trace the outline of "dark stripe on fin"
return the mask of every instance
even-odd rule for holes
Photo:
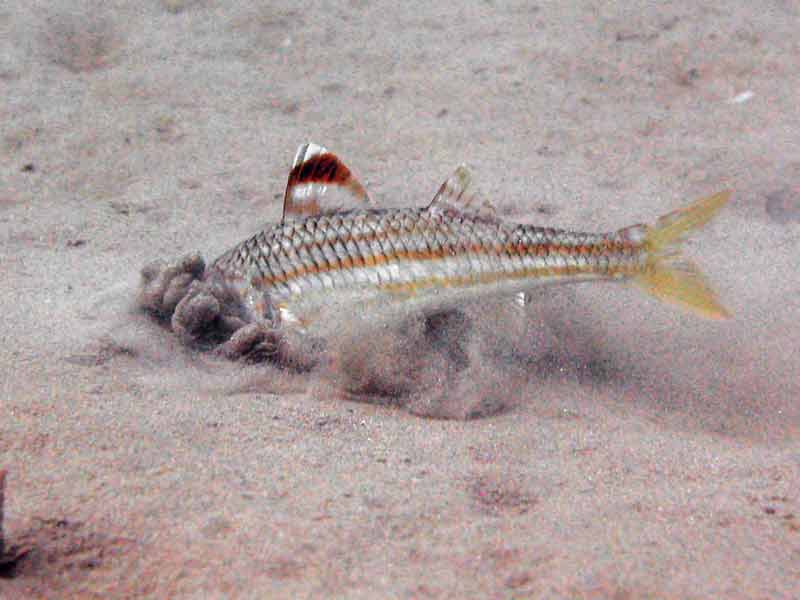
[[[288,179],[284,199],[283,219],[300,218],[335,212],[360,207],[369,206],[371,202],[363,186],[337,156],[323,147],[313,143],[306,143],[298,148]]]

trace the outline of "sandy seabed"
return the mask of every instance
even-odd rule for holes
[[[0,357],[0,470],[5,469],[4,548],[0,564],[0,598],[793,598],[800,598],[800,277],[799,10],[795,2],[549,2],[222,2],[191,0],[128,2],[10,2],[0,4]],[[721,189],[736,190],[730,206],[687,246],[735,317],[712,323],[674,310],[624,286],[590,284],[541,292],[524,323],[498,310],[469,310],[480,345],[469,347],[472,361],[430,405],[396,406],[343,399],[333,379],[288,375],[266,365],[231,363],[186,346],[134,307],[140,267],[198,250],[209,259],[279,217],[285,177],[296,146],[311,139],[339,153],[383,206],[424,205],[457,163],[469,162],[480,190],[506,219],[603,232],[647,220]],[[392,363],[409,350],[379,336],[358,340],[358,352]],[[427,371],[451,367],[453,358],[432,351]]]

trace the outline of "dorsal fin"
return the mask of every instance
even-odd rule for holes
[[[369,206],[371,202],[363,186],[337,156],[323,147],[313,143],[305,143],[298,148],[288,179],[285,194],[282,220],[305,217],[357,207]]]
[[[472,177],[466,165],[461,164],[454,171],[440,187],[430,204],[428,208],[432,210],[438,209],[459,212],[467,212],[475,214],[483,218],[492,220],[496,219],[496,211],[492,204],[485,200],[481,200],[467,190],[472,182]]]

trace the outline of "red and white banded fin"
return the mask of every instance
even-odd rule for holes
[[[372,204],[363,186],[337,156],[321,146],[313,143],[305,143],[298,148],[288,179],[284,199],[283,220],[306,217],[368,206]]]
[[[492,204],[485,200],[480,200],[467,190],[472,182],[472,177],[466,165],[462,164],[457,167],[444,183],[440,187],[430,204],[428,208],[434,210],[438,209],[473,213],[493,221],[496,217],[496,211]]]

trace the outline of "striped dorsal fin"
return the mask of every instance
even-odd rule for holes
[[[285,194],[282,220],[301,218],[340,211],[360,207],[370,206],[371,202],[363,186],[337,156],[321,146],[313,143],[305,143],[298,148],[288,179]]]

